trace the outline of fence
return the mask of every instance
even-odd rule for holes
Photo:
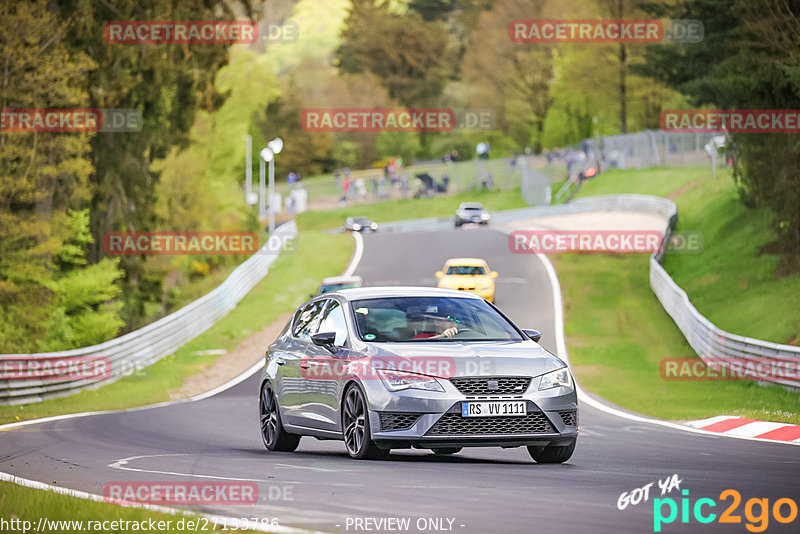
[[[638,169],[656,166],[670,167],[675,166],[702,166],[709,165],[711,160],[705,149],[706,145],[711,138],[721,134],[688,132],[668,132],[648,130],[640,132],[610,136],[605,136],[583,142],[598,159],[602,168]]]
[[[688,296],[674,281],[660,264],[661,252],[650,257],[650,285],[665,310],[671,317],[700,358],[707,363],[715,362],[724,367],[729,367],[732,358],[740,358],[743,364],[768,362],[776,364],[794,364],[795,369],[800,363],[800,347],[780,344],[744,337],[721,330],[699,313],[690,301]],[[665,232],[665,240],[669,239],[670,234],[677,224],[678,214],[677,206],[669,199],[645,195],[631,195],[592,196],[561,205],[525,208],[493,213],[493,222],[510,222],[546,216],[601,211],[637,211],[663,216],[668,222]],[[388,231],[399,232],[426,230],[442,230],[452,227],[452,220],[432,218],[384,224],[381,228]],[[768,381],[774,383],[800,390],[800,377]],[[781,369],[792,369],[790,365],[777,367]]]
[[[266,246],[235,268],[222,284],[207,294],[171,314],[140,329],[97,345],[71,350],[38,354],[16,354],[0,356],[0,364],[7,370],[22,366],[28,367],[30,361],[36,361],[40,368],[47,366],[52,369],[79,358],[106,358],[110,365],[110,373],[102,379],[13,379],[0,381],[0,404],[24,404],[66,396],[83,389],[94,388],[114,381],[143,367],[148,366],[168,355],[193,338],[207,330],[218,320],[226,315],[267,273],[278,254]],[[297,235],[297,227],[293,221],[277,228],[274,234],[282,239],[294,239]]]

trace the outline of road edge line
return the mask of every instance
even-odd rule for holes
[[[223,392],[237,385],[250,377],[263,367],[264,363],[262,358],[241,374],[220,385],[206,392],[187,398],[135,407],[112,410],[105,410],[57,415],[23,421],[8,423],[0,425],[0,432],[31,425],[73,418],[107,414],[124,413],[169,406],[206,399]],[[364,240],[360,233],[354,232],[352,234],[356,243],[353,256],[343,276],[351,276],[360,263],[364,252]]]
[[[364,250],[364,243],[363,236],[358,232],[351,232],[352,235],[355,241],[355,248],[353,256],[350,263],[342,276],[352,276],[359,264],[362,258]]]
[[[768,443],[800,446],[800,443],[732,435],[707,431],[684,425],[650,417],[637,415],[625,412],[612,407],[592,397],[575,380],[575,385],[580,400],[601,411],[610,415],[637,422],[654,424],[665,427],[703,435],[730,438]],[[535,254],[540,260],[544,267],[551,285],[554,311],[554,321],[557,351],[557,356],[571,367],[566,347],[563,318],[563,306],[560,285],[556,272],[548,257],[544,254]]]

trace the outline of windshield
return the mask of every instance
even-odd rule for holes
[[[357,282],[349,282],[345,283],[329,284],[322,285],[319,291],[319,294],[345,289],[356,288],[361,287],[361,284]]]
[[[447,275],[485,275],[485,271],[483,267],[477,266],[450,266],[447,270]]]
[[[386,298],[366,299],[353,301],[352,305],[359,335],[363,341],[379,342],[472,341],[522,341],[522,337],[508,321],[486,302],[482,300],[453,297],[390,297]]]
[[[476,206],[472,205],[474,206],[466,206],[462,209],[469,211],[480,211],[484,209],[480,206]]]

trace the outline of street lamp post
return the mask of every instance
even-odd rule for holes
[[[259,221],[263,221],[266,215],[266,197],[265,192],[266,188],[265,177],[265,163],[268,157],[271,162],[274,156],[268,148],[266,148],[261,151],[259,159]]]
[[[259,215],[260,220],[263,220],[265,213],[266,190],[265,183],[265,162],[269,162],[269,190],[268,194],[269,198],[269,233],[272,234],[275,226],[275,208],[273,199],[275,194],[274,171],[274,165],[275,155],[279,153],[283,147],[283,143],[282,139],[278,137],[269,142],[265,148],[260,151],[260,192]]]

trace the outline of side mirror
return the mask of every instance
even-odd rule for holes
[[[498,273],[495,271],[491,271],[490,276],[491,278],[496,279],[498,277]]]
[[[438,271],[435,273],[435,277],[438,279],[441,279],[444,275],[442,271]]]
[[[325,332],[323,333],[318,333],[311,336],[311,339],[314,345],[320,346],[324,347],[329,348],[334,345],[336,334],[335,332]]]
[[[523,333],[529,337],[533,341],[537,342],[541,339],[542,335],[540,331],[531,329],[522,329]],[[313,340],[313,335],[312,338]]]

